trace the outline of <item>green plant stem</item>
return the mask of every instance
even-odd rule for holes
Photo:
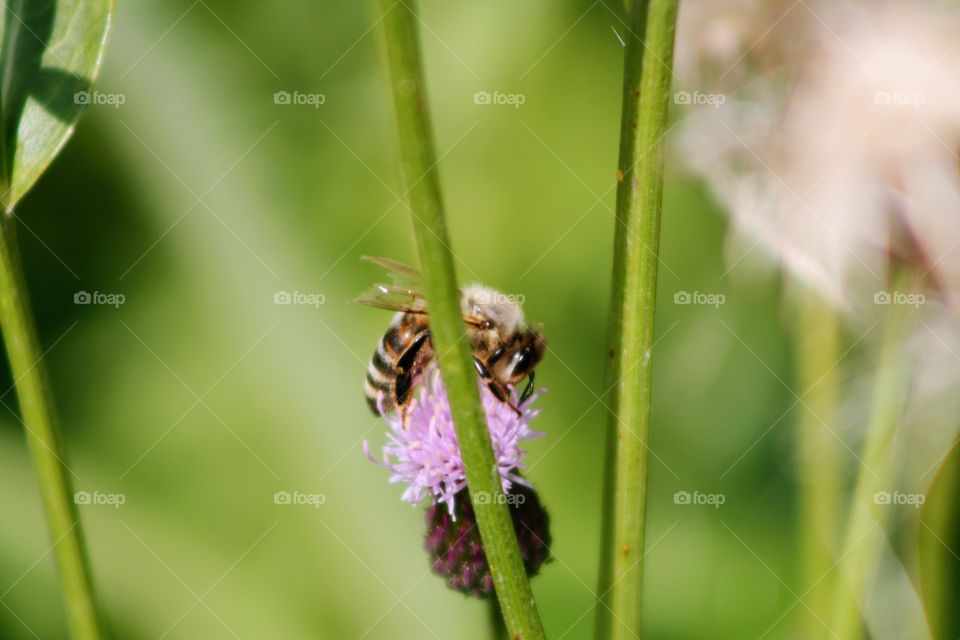
[[[381,0],[388,66],[398,125],[401,168],[408,195],[416,243],[423,275],[425,292],[431,311],[431,334],[452,412],[470,493],[491,498],[472,502],[503,616],[511,638],[534,640],[544,638],[543,629],[519,550],[511,517],[502,495],[500,476],[494,457],[474,371],[470,346],[465,337],[453,260],[444,219],[435,154],[427,107],[427,99],[417,32],[416,3],[412,0],[396,3],[391,0]]]
[[[632,4],[631,27],[625,52],[620,159],[620,182],[617,193],[608,380],[611,391],[607,447],[602,546],[599,591],[603,604],[597,612],[597,638],[634,638],[640,636],[647,481],[647,456],[651,395],[653,338],[664,164],[664,138],[668,118],[677,0],[635,0]]]
[[[848,513],[838,570],[839,574],[831,627],[833,634],[824,634],[844,640],[861,640],[863,633],[862,606],[866,587],[870,582],[876,567],[877,554],[884,535],[883,529],[890,506],[875,503],[876,492],[891,491],[889,473],[892,442],[904,407],[908,377],[907,363],[902,352],[902,344],[913,324],[913,308],[903,304],[890,304],[881,345],[868,426],[855,487]],[[893,277],[892,291],[909,291],[911,274],[901,269]]]
[[[74,503],[69,472],[64,461],[66,456],[60,441],[51,398],[29,304],[17,245],[14,215],[4,214],[0,235],[0,323],[30,450],[37,473],[49,531],[63,584],[69,625],[73,640],[96,640],[103,637],[79,517]]]
[[[833,605],[833,566],[840,527],[839,520],[842,479],[840,471],[839,444],[831,430],[836,430],[837,403],[840,384],[838,367],[840,336],[840,323],[837,311],[814,291],[798,290],[794,324],[796,375],[803,402],[799,404],[796,424],[797,466],[800,488],[801,561],[805,586],[811,590],[805,599],[810,611],[803,610],[803,637],[814,638],[822,634],[823,629],[821,621],[829,619]]]

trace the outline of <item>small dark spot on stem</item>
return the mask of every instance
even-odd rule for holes
[[[622,549],[622,555],[625,556],[629,556],[630,552],[630,548],[629,545],[625,545]]]
[[[622,183],[624,180],[625,175],[622,170],[618,168],[616,172],[616,175],[618,182]]]

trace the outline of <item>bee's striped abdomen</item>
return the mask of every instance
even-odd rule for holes
[[[365,392],[368,404],[375,415],[379,415],[395,406],[395,358],[391,358],[385,347],[385,337],[382,337],[369,363],[365,381]]]
[[[404,406],[409,402],[410,394],[422,367],[432,355],[427,320],[425,314],[399,313],[394,318],[389,328],[381,338],[369,363],[365,383],[365,392],[368,404],[375,415],[380,415],[398,406]]]
[[[408,341],[414,336],[409,327],[409,322],[406,314],[394,320],[380,340],[378,351],[382,350],[393,362],[403,353],[406,348]]]

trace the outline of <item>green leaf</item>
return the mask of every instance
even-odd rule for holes
[[[920,578],[922,595],[932,636],[936,640],[954,640],[960,636],[960,609],[956,606],[960,598],[960,511],[957,507],[960,502],[960,442],[958,440],[943,463],[927,492],[925,505],[922,511],[919,540]]]
[[[69,137],[84,108],[91,102],[91,88],[100,66],[113,10],[113,0],[8,0],[0,14],[2,21],[2,42],[0,46],[0,111],[3,127],[0,135],[0,202],[9,212],[33,185],[56,156]]]
[[[100,64],[113,8],[112,0],[5,0],[0,15],[2,22],[0,50],[0,210],[9,212],[45,171],[69,137],[84,107],[91,102],[89,92]],[[16,220],[10,215],[0,217],[0,326],[26,432],[26,437],[37,473],[50,536],[61,579],[71,637],[77,640],[100,640],[105,638],[77,511],[48,386],[14,233]]]

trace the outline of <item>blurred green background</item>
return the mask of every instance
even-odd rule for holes
[[[27,275],[77,490],[122,495],[124,504],[81,506],[98,587],[117,638],[485,638],[486,606],[450,591],[429,570],[422,546],[423,510],[399,501],[402,490],[363,457],[362,441],[380,446],[385,426],[370,416],[361,391],[366,362],[390,315],[347,303],[380,274],[358,258],[369,253],[415,262],[408,217],[400,204],[392,114],[380,60],[380,35],[371,3],[233,2],[226,0],[120,2],[98,91],[125,96],[122,106],[92,106],[70,144],[18,210]],[[535,426],[549,435],[529,445],[529,475],[551,513],[554,560],[533,583],[550,638],[591,638],[594,617],[604,416],[603,381],[622,61],[619,2],[422,3],[423,40],[452,241],[461,281],[478,280],[526,297],[526,314],[544,324],[551,348],[537,378],[547,388]],[[726,221],[701,186],[680,175],[670,158],[664,210],[651,451],[646,622],[651,638],[788,637],[798,614],[791,439],[790,364],[776,281],[742,264],[727,275],[723,254]],[[64,638],[66,631],[52,555],[13,393],[6,393],[0,414],[0,637]],[[273,504],[277,490],[324,495],[320,508]],[[676,491],[725,494],[723,507],[676,505]],[[278,291],[323,294],[322,307],[273,304]],[[673,304],[676,292],[723,293],[723,306]],[[122,306],[73,304],[79,291],[123,294]],[[523,95],[522,106],[475,104],[478,91]],[[324,96],[323,105],[274,103],[279,91]]]

